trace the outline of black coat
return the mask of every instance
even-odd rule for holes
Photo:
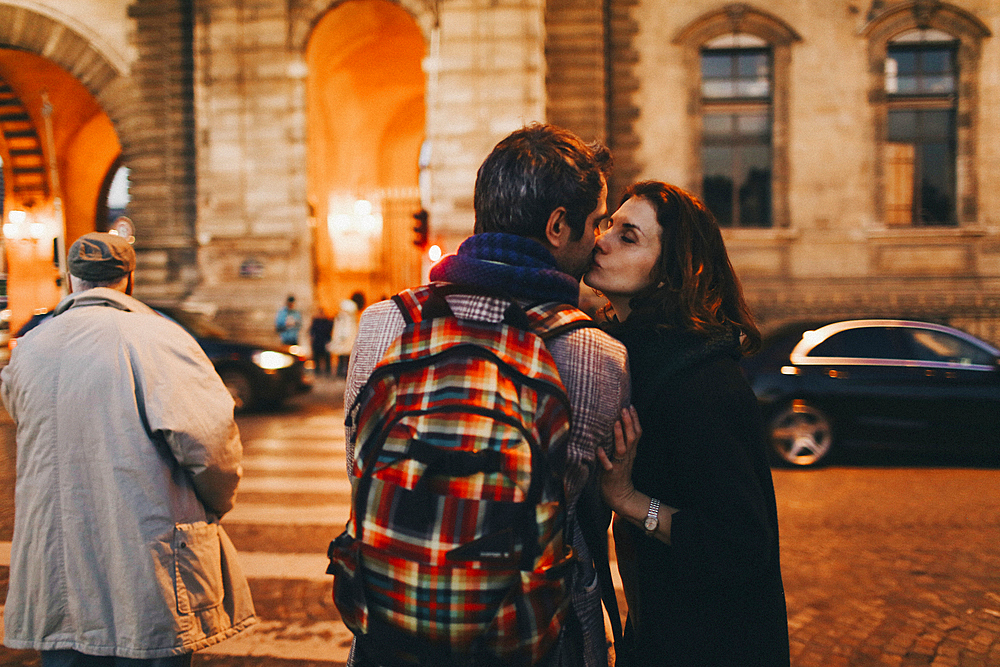
[[[777,514],[761,415],[754,395],[737,364],[739,353],[735,335],[708,339],[694,334],[632,320],[609,328],[629,349],[634,402],[642,428],[632,479],[638,490],[677,510],[672,519],[670,547],[646,535],[642,529],[623,521],[615,521],[616,547],[629,604],[627,640],[636,667],[666,666],[773,667],[789,665],[787,618],[780,568]]]

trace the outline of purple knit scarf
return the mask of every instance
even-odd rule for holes
[[[456,254],[447,256],[432,268],[430,276],[431,281],[442,281],[500,292],[514,298],[534,302],[556,301],[576,306],[579,298],[579,282],[557,268],[554,257],[546,248],[536,241],[521,236],[504,233],[480,233],[469,237],[460,245]]]

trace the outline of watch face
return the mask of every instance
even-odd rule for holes
[[[652,531],[656,529],[658,523],[656,518],[652,517],[647,517],[644,522],[644,526],[647,531]]]

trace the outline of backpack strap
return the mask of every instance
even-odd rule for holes
[[[580,309],[568,304],[549,302],[530,307],[525,312],[531,324],[531,329],[545,341],[580,328],[599,328],[599,325]]]
[[[391,297],[400,311],[407,326],[429,319],[444,316],[452,316],[453,314],[444,297],[445,295],[438,290],[435,285],[432,284],[405,290]]]

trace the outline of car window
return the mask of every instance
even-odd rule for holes
[[[807,356],[812,357],[829,357],[875,359],[907,359],[904,345],[898,333],[894,328],[876,326],[851,328],[831,335],[812,349]]]
[[[990,353],[967,341],[953,335],[943,332],[925,329],[915,329],[905,331],[915,358],[922,361],[929,361],[953,363],[965,365],[993,365],[994,361],[993,357]]]

